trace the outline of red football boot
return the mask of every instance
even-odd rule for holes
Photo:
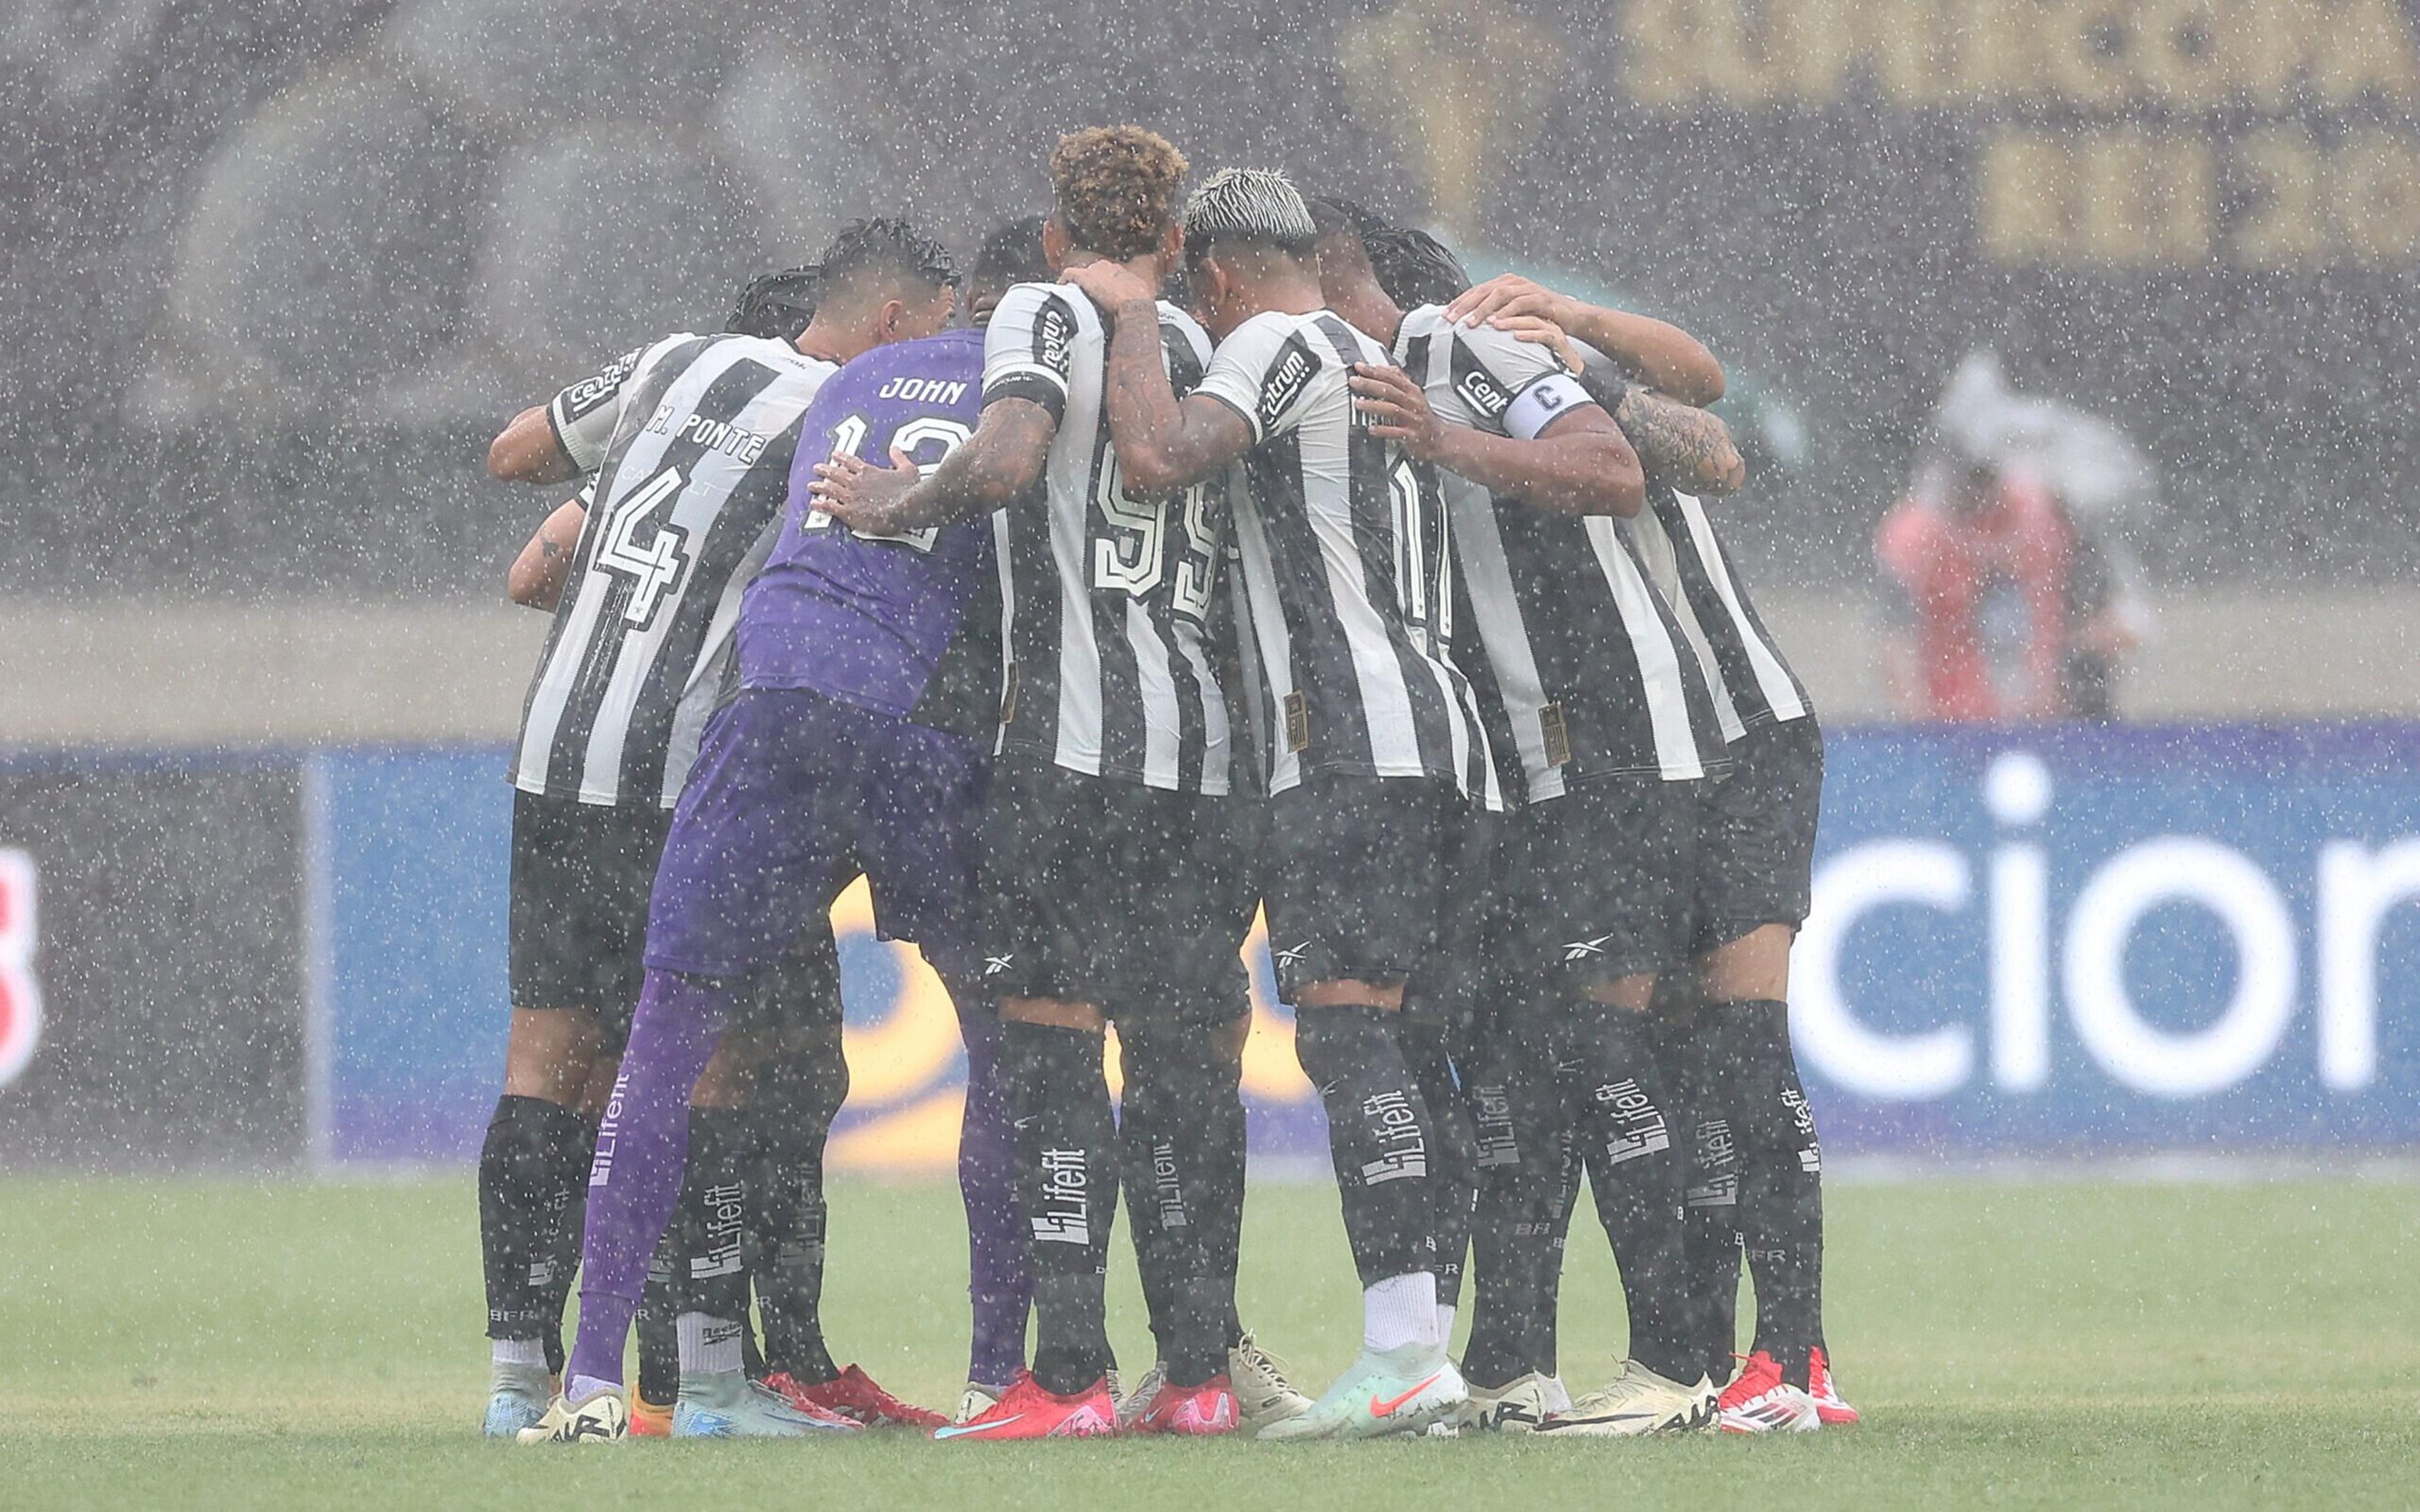
[[[1745,1357],[1742,1371],[1722,1392],[1718,1399],[1718,1425],[1724,1432],[1738,1433],[1814,1431],[1821,1426],[1816,1404],[1806,1390],[1784,1382],[1780,1365],[1767,1352],[1759,1350]]]
[[[947,1424],[945,1415],[902,1401],[881,1387],[854,1363],[831,1380],[810,1385],[802,1384],[784,1372],[768,1378],[765,1384],[779,1392],[801,1412],[842,1419],[866,1427],[899,1427],[928,1428]]]
[[[631,1395],[628,1431],[630,1437],[669,1438],[674,1409],[647,1402],[633,1390]]]
[[[1216,1436],[1237,1432],[1240,1413],[1229,1377],[1220,1375],[1188,1389],[1163,1381],[1132,1427],[1135,1433],[1183,1436]]]
[[[1029,1375],[1020,1378],[992,1408],[963,1424],[939,1426],[932,1430],[934,1440],[1034,1440],[1058,1437],[1108,1437],[1116,1434],[1116,1399],[1105,1377],[1075,1394],[1063,1396],[1047,1391]]]
[[[1827,1427],[1854,1425],[1861,1421],[1859,1412],[1840,1396],[1831,1374],[1825,1351],[1819,1347],[1810,1350],[1810,1363],[1808,1395],[1814,1401],[1821,1423]]]

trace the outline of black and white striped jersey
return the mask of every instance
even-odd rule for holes
[[[1023,501],[993,517],[1001,597],[1004,662],[1000,746],[1081,773],[1175,791],[1217,795],[1229,792],[1233,759],[1229,714],[1211,639],[1215,598],[1230,532],[1228,492],[1214,482],[1170,498],[1138,499],[1126,490],[1103,405],[1108,330],[1091,300],[1065,285],[1029,284],[1011,288],[990,316],[985,347],[985,403],[1016,397],[1044,405],[1058,421],[1037,506]],[[1163,302],[1158,315],[1167,372],[1180,395],[1196,386],[1211,355],[1208,337],[1189,316]]]
[[[1664,594],[1703,668],[1725,740],[1733,742],[1755,726],[1811,717],[1811,702],[1760,617],[1730,563],[1714,523],[1698,498],[1673,489],[1652,475],[1648,479],[1648,509],[1623,524],[1651,579]]]
[[[1432,778],[1497,808],[1502,795],[1470,686],[1451,659],[1452,601],[1450,530],[1432,473],[1369,432],[1347,386],[1352,363],[1387,362],[1385,350],[1328,311],[1302,315],[1266,312],[1241,324],[1219,345],[1200,388],[1247,419],[1253,437],[1233,510],[1266,717],[1268,792],[1289,791],[1307,774]]]
[[[737,335],[678,333],[630,355],[558,394],[548,411],[567,455],[594,472],[588,514],[526,704],[510,779],[521,790],[594,803],[672,804],[678,795],[722,682],[742,592],[769,551],[781,520],[801,416],[836,364],[803,356],[787,343]]]
[[[1528,802],[1559,796],[1572,779],[1615,774],[1685,779],[1703,777],[1725,745],[1702,668],[1615,519],[1540,511],[1449,472],[1442,476],[1460,576],[1486,670],[1475,674],[1494,729],[1515,747]],[[1546,349],[1488,327],[1459,329],[1435,305],[1406,313],[1396,338],[1395,359],[1421,386],[1443,421],[1524,440],[1533,438],[1570,408],[1594,403]]]

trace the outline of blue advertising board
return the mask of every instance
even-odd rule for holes
[[[1792,1027],[1827,1143],[1836,1150],[1956,1157],[2149,1151],[2308,1150],[2420,1148],[2420,724],[2343,726],[2031,727],[1987,731],[1849,729],[1831,733],[1814,910],[1793,961]],[[334,750],[311,757],[324,907],[317,940],[324,1119],[314,1146],[331,1160],[455,1160],[473,1155],[501,1072],[505,1000],[503,918],[509,799],[500,749]],[[859,893],[838,906],[854,1093],[832,1147],[837,1165],[946,1169],[962,1099],[963,1067],[948,1001],[911,949],[876,942]],[[1317,1105],[1293,1061],[1292,1027],[1255,941],[1255,1027],[1246,1063],[1257,1155],[1324,1159]]]

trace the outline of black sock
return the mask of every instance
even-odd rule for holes
[[[669,1229],[676,1238],[681,1295],[679,1310],[745,1326],[749,1319],[750,1279],[747,1258],[748,1192],[757,1162],[752,1116],[742,1109],[693,1108],[690,1115],[690,1143],[684,1180]]]
[[[677,1319],[683,1309],[684,1289],[679,1280],[682,1268],[682,1241],[676,1222],[668,1227],[651,1259],[634,1321],[638,1353],[637,1397],[654,1406],[669,1408],[676,1400],[678,1384]]]
[[[1684,1384],[1696,1381],[1703,1367],[1687,1330],[1688,1297],[1683,1246],[1686,1151],[1676,1144],[1666,1110],[1669,1103],[1644,1014],[1583,1000],[1568,1018],[1564,1064],[1579,1146],[1601,1220],[1615,1250],[1629,1312],[1630,1356],[1650,1370]]]
[[[1104,1041],[1100,1033],[1009,1020],[1002,1024],[1001,1057],[1017,1139],[1019,1196],[1028,1225],[1030,1262],[1033,1271],[1036,1345],[1032,1375],[1043,1389],[1064,1396],[1090,1386],[1114,1365],[1106,1332],[1104,1293],[1108,1252],[1117,1201],[1116,1129],[1103,1072]]]
[[[478,1171],[479,1208],[488,1316],[487,1335],[492,1339],[540,1339],[560,1351],[562,1311],[579,1252],[574,1211],[582,1192],[594,1129],[575,1112],[546,1100],[507,1094],[499,1098],[485,1136]]]
[[[1734,1126],[1741,1170],[1739,1220],[1758,1304],[1754,1349],[1768,1353],[1780,1365],[1786,1382],[1807,1385],[1808,1350],[1822,1340],[1823,1219],[1820,1144],[1790,1042],[1786,1004],[1767,1001],[1737,1001],[1714,1005],[1714,1026],[1724,1051],[1730,1093],[1726,1101]]]
[[[1473,1228],[1470,1328],[1461,1367],[1466,1379],[1481,1386],[1500,1387],[1530,1372],[1554,1374],[1552,1280],[1559,1270],[1564,1206],[1561,1168],[1568,1148],[1550,1057],[1533,1034],[1524,1035],[1519,1021],[1500,1020],[1488,1037],[1465,1092],[1475,1132],[1476,1187]]]
[[[1139,1018],[1120,1027],[1125,1092],[1120,1128],[1125,1188],[1152,1332],[1172,1385],[1197,1386],[1225,1371],[1226,1326],[1233,1308],[1232,1281],[1218,1275],[1202,1220],[1210,1151],[1199,1134],[1215,1097],[1208,1084],[1217,1073],[1213,1029],[1173,1022],[1143,1022]]]
[[[848,1075],[836,1030],[811,1047],[778,1054],[758,1069],[752,1111],[761,1171],[752,1222],[757,1239],[753,1269],[768,1371],[788,1374],[802,1384],[821,1383],[839,1375],[819,1324],[830,1212],[824,1193],[824,1156],[830,1127],[848,1094]]]
[[[1437,1184],[1432,1166],[1436,1135],[1392,1026],[1393,1011],[1359,1006],[1305,1008],[1297,1016],[1296,1047],[1299,1062],[1322,1097],[1345,1226],[1360,1282],[1364,1288],[1392,1277],[1433,1270],[1436,1262],[1435,1222]]]
[[[1435,1128],[1432,1147],[1432,1173],[1435,1185],[1433,1212],[1435,1245],[1436,1301],[1440,1306],[1459,1307],[1470,1242],[1478,1155],[1475,1134],[1449,1046],[1449,1032],[1444,1025],[1398,1013],[1396,1026],[1406,1062]]]
[[[1718,1042],[1710,1015],[1692,1015],[1683,1019],[1659,1021],[1655,1027],[1657,1051],[1672,1103],[1671,1122],[1683,1135],[1688,1157],[1684,1238],[1685,1273],[1689,1289],[1687,1330],[1707,1375],[1718,1383],[1729,1380],[1736,1339],[1740,1251],[1737,1145],[1722,1102]]]
[[[1215,1030],[1214,1056],[1204,1086],[1196,1137],[1202,1150],[1204,1178],[1201,1185],[1200,1219],[1215,1288],[1225,1304],[1220,1343],[1229,1350],[1240,1341],[1244,1331],[1237,1307],[1236,1293],[1248,1161],[1248,1119],[1240,1089],[1241,1056],[1233,1025]]]

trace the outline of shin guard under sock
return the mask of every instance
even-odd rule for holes
[[[1035,1343],[1033,1375],[1044,1388],[1060,1395],[1089,1386],[1115,1364],[1107,1340],[1104,1298],[1108,1250],[1117,1200],[1116,1130],[1103,1071],[1104,1041],[1100,1033],[1013,1021],[1002,1023],[1001,1061],[1017,1137],[1019,1197],[1028,1226],[1029,1260],[1034,1275]]]
[[[1297,1014],[1296,1049],[1301,1067],[1321,1095],[1348,1239],[1363,1288],[1392,1277],[1433,1270],[1436,1262],[1435,1210],[1438,1184],[1432,1168],[1435,1134],[1422,1095],[1410,1072],[1391,1023],[1393,1011],[1373,1007],[1327,1006],[1305,1009]]]
[[[508,1094],[499,1098],[485,1136],[477,1173],[489,1338],[550,1340],[559,1352],[563,1304],[577,1254],[566,1241],[591,1141],[589,1127],[574,1111],[544,1100]]]
[[[1737,1001],[1714,1005],[1714,1029],[1723,1049],[1730,1094],[1726,1100],[1736,1131],[1741,1176],[1740,1225],[1757,1300],[1755,1348],[1772,1355],[1792,1385],[1807,1384],[1808,1350],[1822,1339],[1823,1218],[1820,1144],[1791,1046],[1786,1005],[1778,1002]]]
[[[1569,1149],[1551,1061],[1542,1046],[1528,1041],[1498,1037],[1486,1050],[1466,1088],[1477,1151],[1469,1334],[1461,1366],[1468,1381],[1497,1388],[1529,1372],[1553,1375],[1553,1282],[1559,1270],[1564,1211],[1562,1165]]]
[[[967,1380],[1001,1390],[1025,1367],[1027,1329],[1033,1297],[1024,1226],[1017,1197],[1016,1143],[999,1062],[1001,1022],[971,983],[951,982],[969,1069],[956,1166],[969,1235],[969,1296],[971,1323]]]
[[[1655,1026],[1656,1050],[1673,1103],[1670,1119],[1687,1152],[1683,1248],[1689,1294],[1687,1332],[1707,1374],[1718,1382],[1730,1379],[1734,1348],[1740,1264],[1739,1175],[1735,1137],[1721,1101],[1718,1041],[1707,1016],[1660,1022]]]
[[[1150,1022],[1137,1018],[1120,1029],[1125,1094],[1120,1127],[1125,1188],[1150,1324],[1171,1383],[1182,1387],[1197,1386],[1225,1371],[1229,1317],[1233,1310],[1232,1277],[1220,1277],[1204,1220],[1213,1152],[1201,1135],[1214,1102],[1220,1029],[1172,1022]]]
[[[1602,1222],[1617,1257],[1629,1312],[1630,1355],[1652,1372],[1686,1383],[1697,1380],[1703,1365],[1688,1335],[1684,1240],[1685,1149],[1676,1144],[1667,1111],[1669,1103],[1644,1014],[1585,1000],[1575,1007],[1564,1026],[1569,1049],[1563,1058],[1578,1144]]]
[[[746,1257],[750,1183],[758,1167],[752,1115],[739,1109],[691,1109],[689,1160],[672,1227],[680,1265],[681,1313],[701,1314],[724,1322],[743,1323],[749,1316],[751,1280]]]
[[[1447,1029],[1440,1024],[1398,1014],[1397,1032],[1406,1061],[1435,1126],[1433,1173],[1435,1183],[1433,1220],[1436,1248],[1436,1304],[1444,1308],[1459,1306],[1469,1248],[1479,1155],[1469,1114],[1450,1054]]]

